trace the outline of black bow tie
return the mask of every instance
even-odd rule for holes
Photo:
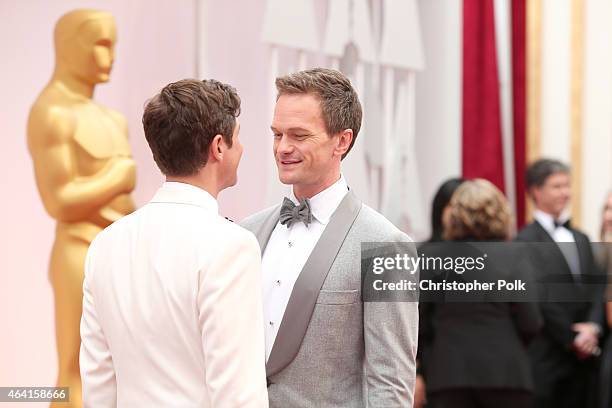
[[[282,225],[286,225],[289,227],[296,222],[303,222],[307,227],[312,221],[312,216],[310,204],[309,200],[305,199],[300,202],[299,206],[297,206],[289,199],[285,197],[282,204],[280,212],[280,221]]]
[[[570,229],[570,220],[568,219],[567,221],[561,222],[557,220],[553,220],[555,229],[562,227],[569,229]]]

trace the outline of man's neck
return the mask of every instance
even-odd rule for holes
[[[338,173],[336,177],[330,178],[326,180],[322,183],[311,185],[293,185],[293,193],[296,198],[300,201],[307,198],[309,199],[332,186],[334,184],[341,178],[340,173]]]
[[[192,185],[206,191],[213,197],[216,199],[220,191],[216,182],[207,177],[203,177],[200,175],[195,176],[166,176],[166,182],[178,182]]]
[[[553,220],[558,220],[561,216],[564,213],[562,212],[557,213],[541,208],[536,206],[536,210],[537,210],[550,216],[553,217]]]

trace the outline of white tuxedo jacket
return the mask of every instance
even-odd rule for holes
[[[98,235],[89,249],[85,267],[80,363],[85,407],[268,407],[265,373],[265,353],[261,296],[260,252],[256,238],[249,232],[219,216],[215,199],[202,189],[184,183],[165,183],[149,204],[113,224]]]

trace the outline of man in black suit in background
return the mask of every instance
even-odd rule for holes
[[[527,171],[527,188],[535,206],[534,221],[519,232],[517,240],[521,241],[550,243],[531,245],[532,254],[530,258],[536,271],[541,290],[540,308],[544,321],[544,331],[531,343],[529,351],[534,375],[537,408],[585,408],[594,406],[597,393],[595,389],[599,348],[599,339],[604,322],[602,285],[588,237],[570,225],[567,209],[570,198],[570,171],[568,166],[556,160],[542,159],[532,164]]]

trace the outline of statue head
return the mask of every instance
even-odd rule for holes
[[[114,58],[114,48],[116,41],[116,32],[115,21],[112,15],[104,11],[90,10],[74,10],[62,16],[56,24],[54,32],[54,40],[56,60],[56,69],[76,77],[81,81],[92,85],[108,81]]]

